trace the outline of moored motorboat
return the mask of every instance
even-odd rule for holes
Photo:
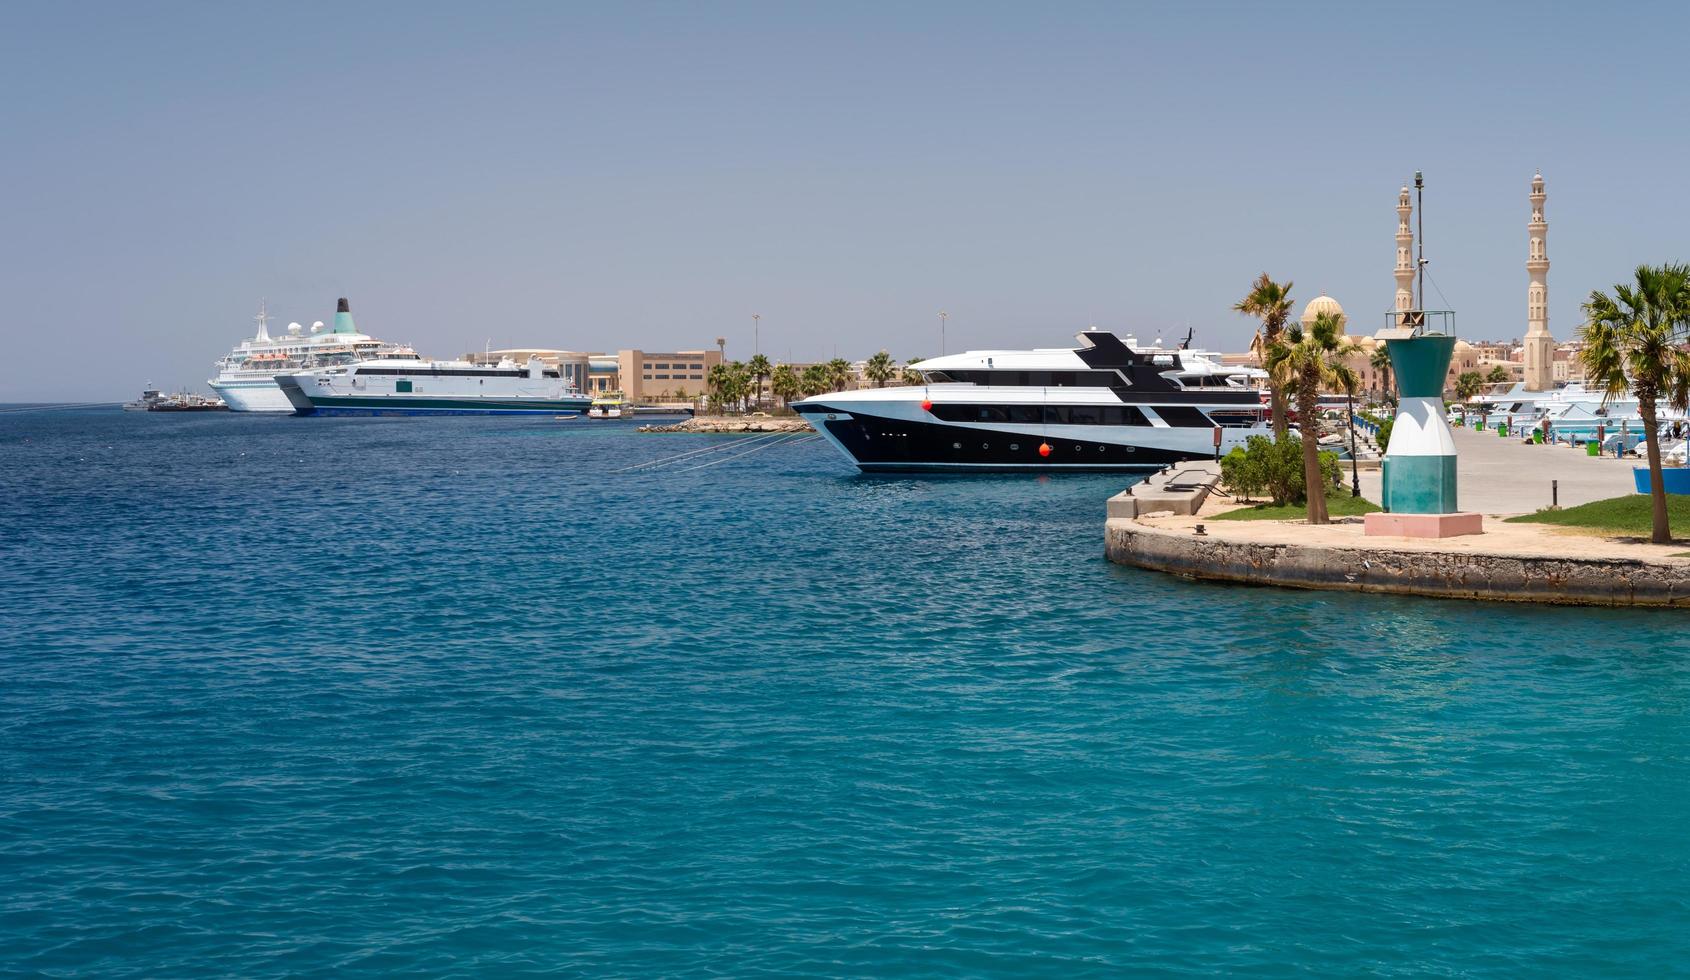
[[[1267,431],[1264,392],[1250,386],[1260,371],[1223,366],[1216,357],[1190,350],[1133,349],[1108,331],[1089,330],[1078,334],[1079,348],[970,352],[930,359],[911,366],[928,384],[837,392],[809,397],[791,406],[863,471],[1074,469],[1094,470],[1143,469],[1217,455]]]
[[[587,414],[589,418],[600,420],[629,419],[635,415],[635,407],[620,391],[615,392],[607,392],[593,398]]]

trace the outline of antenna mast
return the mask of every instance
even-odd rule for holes
[[[1418,271],[1418,295],[1415,307],[1423,313],[1425,309],[1424,283],[1425,277],[1424,238],[1423,175],[1421,171],[1417,170],[1414,177],[1416,192],[1417,243],[1418,253],[1417,261]]]

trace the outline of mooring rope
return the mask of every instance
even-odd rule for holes
[[[777,433],[783,436],[797,435],[797,438],[792,438],[765,443],[729,456],[713,459],[697,465],[682,468],[672,472],[681,473],[688,472],[717,465],[752,454],[771,447],[804,440],[806,436],[788,432]]]
[[[614,470],[612,473],[622,473],[664,466],[713,453],[719,453],[744,447],[748,445],[788,434],[784,429],[773,432],[761,433],[749,439],[738,439],[721,444],[708,446]]]
[[[120,403],[108,402],[98,403],[58,403],[5,408],[0,409],[0,414],[8,414],[37,411],[68,410],[112,406]]]

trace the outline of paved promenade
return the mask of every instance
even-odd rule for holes
[[[1643,461],[1587,456],[1582,448],[1528,445],[1515,438],[1501,439],[1491,430],[1481,432],[1468,428],[1455,428],[1454,435],[1459,454],[1458,496],[1461,509],[1488,514],[1528,513],[1551,505],[1551,480],[1559,480],[1559,504],[1566,507],[1635,492],[1631,469]],[[1362,495],[1376,502],[1380,501],[1381,479],[1378,471],[1361,473]]]

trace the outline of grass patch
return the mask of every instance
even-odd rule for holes
[[[1611,533],[1648,537],[1652,532],[1652,512],[1650,495],[1632,494],[1561,509],[1547,509],[1531,514],[1507,518],[1510,523],[1538,523],[1587,529]],[[1690,531],[1690,496],[1669,494],[1667,500],[1669,521],[1679,535]]]
[[[1239,509],[1215,515],[1210,519],[1217,520],[1292,520],[1305,519],[1307,515],[1306,507],[1302,504],[1275,506],[1269,503],[1244,506]],[[1362,515],[1380,510],[1379,506],[1363,497],[1353,497],[1346,491],[1327,495],[1328,516],[1332,518]]]

